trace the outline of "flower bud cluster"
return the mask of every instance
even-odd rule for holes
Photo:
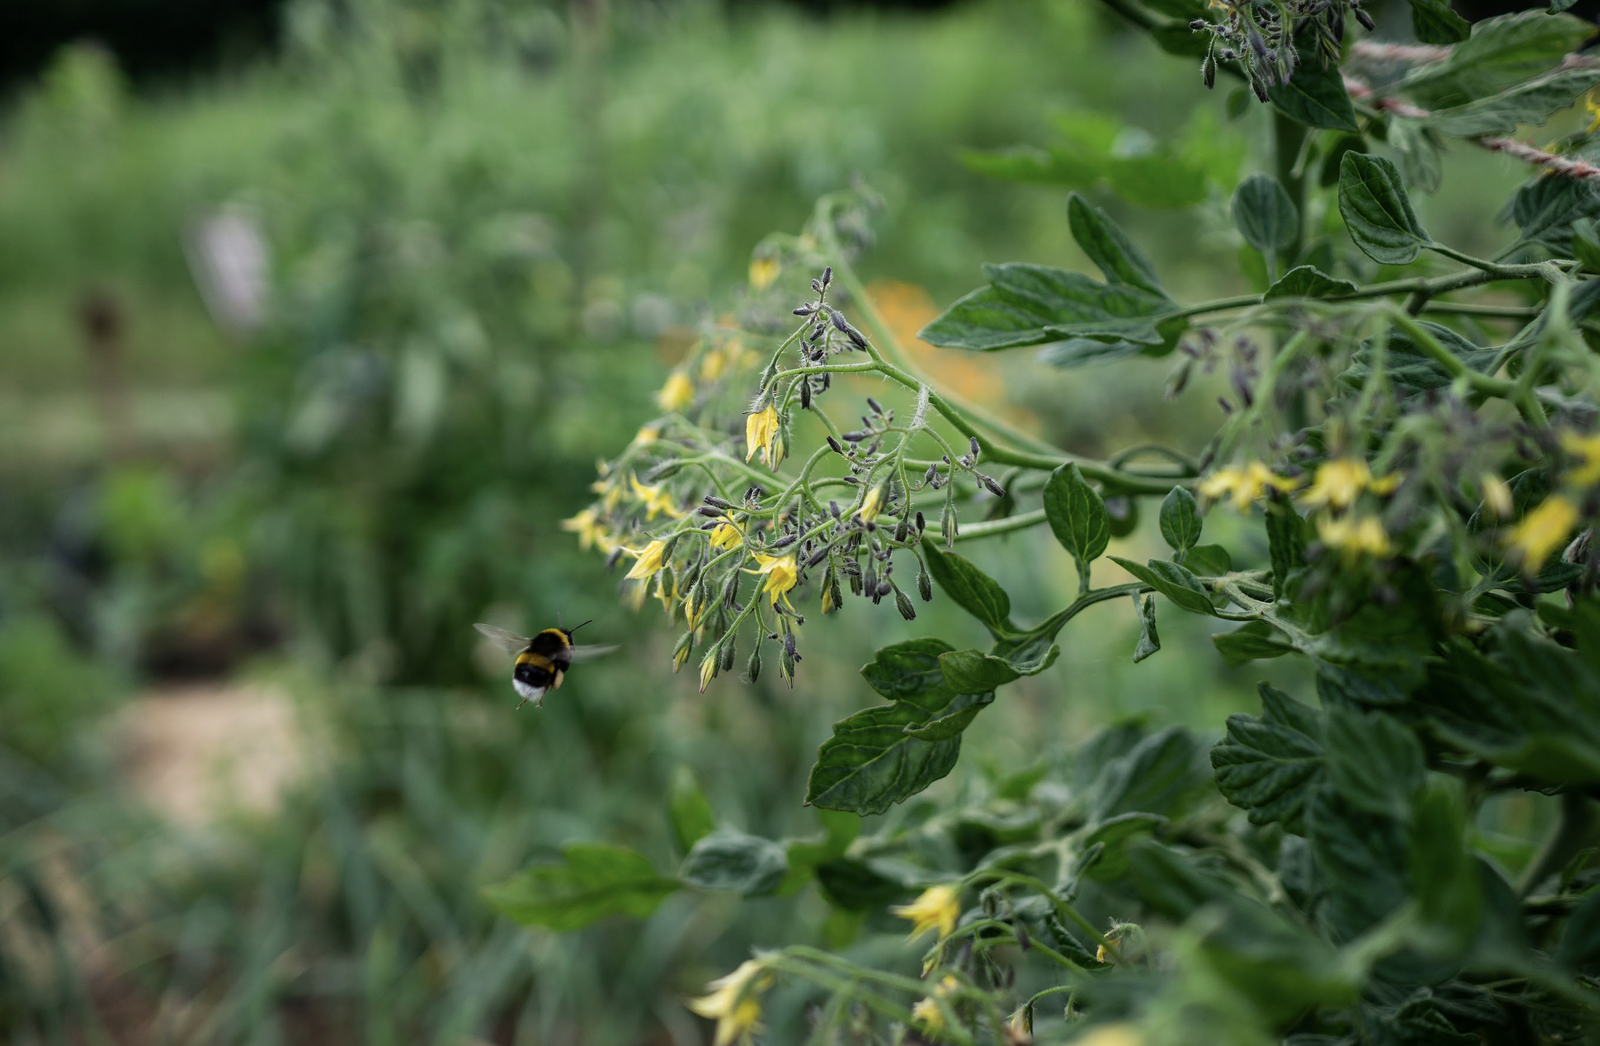
[[[1269,89],[1288,83],[1303,58],[1296,45],[1315,47],[1313,59],[1324,66],[1339,59],[1347,12],[1369,31],[1376,27],[1359,0],[1211,0],[1209,7],[1222,15],[1219,22],[1200,17],[1190,22],[1191,31],[1207,33],[1211,39],[1202,64],[1202,78],[1208,89],[1214,86],[1218,62],[1238,62],[1255,94],[1262,103],[1269,101]]]

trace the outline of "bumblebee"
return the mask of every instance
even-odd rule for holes
[[[574,631],[591,622],[587,621],[570,629],[559,627],[548,628],[531,637],[525,637],[486,623],[475,623],[476,630],[509,653],[516,655],[512,679],[513,687],[522,699],[517,708],[531,701],[539,708],[548,689],[560,687],[568,670],[574,662],[586,660],[609,653],[617,648],[610,646],[576,646],[572,639]]]

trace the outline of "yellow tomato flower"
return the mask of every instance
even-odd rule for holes
[[[656,396],[657,405],[661,410],[671,412],[679,411],[690,404],[694,397],[694,386],[687,376],[680,370],[674,370]]]
[[[1375,480],[1365,459],[1347,457],[1330,460],[1318,467],[1313,484],[1301,495],[1302,503],[1312,508],[1330,507],[1342,511],[1352,506],[1365,489],[1381,495],[1391,494],[1398,485],[1401,477],[1395,473]]]
[[[641,427],[637,432],[633,440],[633,444],[643,444],[653,442],[659,438],[661,434],[661,430],[659,426],[653,424],[649,424]]]
[[[1578,508],[1564,496],[1556,495],[1548,498],[1524,517],[1508,536],[1507,543],[1511,551],[1519,556],[1525,568],[1532,570],[1541,567],[1555,549],[1564,543],[1579,521]]]
[[[643,550],[636,551],[629,549],[624,550],[638,559],[626,575],[624,579],[647,579],[662,567],[666,544],[665,540],[654,540],[647,544]]]
[[[1576,466],[1564,474],[1564,478],[1570,482],[1583,487],[1590,487],[1600,484],[1600,435],[1581,435],[1571,432],[1564,432],[1560,438],[1561,445],[1567,453],[1580,460]]]
[[[739,527],[730,521],[722,520],[709,532],[710,536],[709,541],[711,548],[720,551],[728,550],[739,546],[743,540],[743,534]]]
[[[961,987],[959,980],[952,975],[946,975],[934,988],[930,996],[923,998],[913,1005],[911,1013],[913,1021],[919,1024],[930,1033],[938,1034],[945,1026],[944,1012],[938,1001],[946,998]]]
[[[670,614],[673,607],[679,597],[679,592],[676,573],[668,571],[657,575],[657,597],[660,601],[664,611]],[[668,578],[670,574],[670,591],[668,587]]]
[[[677,509],[670,495],[664,491],[662,485],[645,485],[630,473],[629,478],[630,486],[634,494],[647,510],[647,520],[652,520],[659,514],[665,513],[669,517],[676,518],[682,515]]]
[[[699,692],[704,693],[717,673],[721,655],[719,647],[713,646],[703,659],[700,667],[699,678]]]
[[[787,593],[798,584],[798,564],[796,555],[777,557],[755,555],[755,559],[759,566],[758,570],[751,572],[766,576],[766,581],[762,591],[770,596],[771,601],[774,606],[781,595],[788,605]]]
[[[708,984],[708,995],[686,1001],[688,1008],[703,1017],[717,1021],[713,1046],[728,1046],[736,1040],[748,1040],[751,1033],[762,1031],[759,1022],[761,1007],[757,995],[771,987],[773,979],[756,960],[747,960],[731,973]]]
[[[606,527],[593,506],[582,510],[574,516],[561,521],[560,525],[563,530],[577,533],[581,549],[586,550],[598,546],[604,551],[609,539]]]
[[[1509,486],[1498,474],[1486,473],[1481,478],[1484,504],[1495,518],[1505,518],[1514,511],[1514,498]]]
[[[1374,516],[1358,517],[1347,516],[1336,518],[1322,516],[1317,519],[1318,537],[1325,546],[1340,550],[1346,562],[1355,562],[1365,555],[1384,557],[1392,554],[1392,547],[1387,534],[1380,520]]]
[[[779,435],[780,416],[775,406],[770,403],[764,408],[747,416],[747,462],[760,450],[763,462],[775,470],[782,457],[782,441]]]
[[[752,259],[749,265],[748,276],[749,282],[752,288],[758,291],[767,289],[776,281],[781,271],[781,265],[776,257],[758,257]]]
[[[1600,126],[1600,103],[1595,102],[1592,91],[1585,97],[1584,104],[1586,111],[1592,114],[1592,119],[1585,133],[1592,136]]]
[[[913,922],[913,927],[908,939],[915,939],[928,930],[937,928],[939,940],[949,936],[954,929],[959,915],[959,893],[956,888],[946,885],[936,885],[926,889],[910,904],[891,907],[890,913]]]
[[[1269,489],[1284,492],[1293,491],[1301,485],[1302,479],[1277,476],[1263,463],[1257,461],[1238,466],[1221,469],[1201,482],[1198,490],[1207,499],[1216,499],[1231,495],[1238,510],[1244,513],[1255,500],[1264,496]]]
[[[858,512],[859,518],[864,522],[873,522],[881,512],[881,488],[873,487],[866,493],[861,507]]]
[[[704,354],[700,361],[701,375],[704,380],[708,382],[715,381],[725,370],[729,361],[723,350],[716,348],[712,348]]]

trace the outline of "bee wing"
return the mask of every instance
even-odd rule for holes
[[[619,648],[614,645],[582,645],[573,647],[571,652],[573,662],[590,660],[610,654]]]
[[[526,649],[530,642],[528,638],[486,623],[475,623],[474,628],[479,632],[508,653],[515,654],[520,653]]]

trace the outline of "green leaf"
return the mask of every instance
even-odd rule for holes
[[[1521,233],[1521,242],[1538,244],[1561,256],[1568,256],[1571,247],[1575,221],[1600,217],[1600,189],[1590,182],[1564,177],[1536,177],[1521,187],[1512,199],[1511,216]]]
[[[914,876],[886,861],[841,857],[821,864],[816,869],[817,884],[827,899],[834,906],[851,911],[880,911],[888,905],[907,897],[915,884]]]
[[[1304,567],[1308,538],[1308,524],[1289,504],[1275,502],[1268,505],[1265,515],[1265,522],[1268,539],[1269,559],[1273,574],[1273,586],[1275,597],[1282,598],[1287,584],[1294,573]]]
[[[1124,283],[1156,295],[1166,296],[1159,277],[1148,257],[1104,211],[1088,202],[1080,194],[1072,193],[1068,201],[1069,227],[1074,240],[1095,265],[1100,269],[1108,283]]]
[[[1355,133],[1359,131],[1354,109],[1345,88],[1339,66],[1331,61],[1325,69],[1317,60],[1299,62],[1288,84],[1268,87],[1269,100],[1285,115],[1296,121],[1314,128],[1345,131]]]
[[[1040,265],[1014,262],[984,265],[984,273],[1001,299],[1039,318],[1046,330],[1057,337],[1087,337],[1105,340],[1122,340],[1154,345],[1163,341],[1153,319],[1174,308],[1170,299],[1126,284],[1102,284],[1081,273]]]
[[[1263,296],[1264,301],[1288,298],[1314,298],[1318,299],[1342,297],[1353,293],[1358,289],[1356,284],[1350,281],[1331,277],[1310,265],[1300,265],[1290,270],[1270,286]]]
[[[531,865],[502,882],[483,888],[483,896],[492,907],[518,923],[564,932],[580,929],[608,916],[621,914],[640,919],[651,914],[665,897],[679,889],[679,881],[659,876],[646,857],[628,849],[601,844],[573,843],[564,846],[562,862]]]
[[[1390,329],[1384,346],[1383,361],[1385,373],[1398,396],[1404,399],[1446,388],[1454,382],[1453,376],[1438,362],[1418,348],[1409,333],[1396,329]],[[1452,329],[1429,321],[1422,321],[1422,326],[1469,368],[1480,373],[1489,373],[1499,354],[1498,349],[1477,347]],[[1378,358],[1376,337],[1363,341],[1352,358],[1351,366],[1337,379],[1348,388],[1359,390],[1365,385]]]
[[[1192,493],[1183,487],[1175,486],[1164,499],[1159,512],[1159,526],[1164,539],[1175,552],[1182,553],[1194,546],[1201,535],[1203,524],[1199,514],[1197,502]]]
[[[1432,243],[1415,216],[1398,171],[1388,160],[1367,154],[1348,151],[1342,160],[1338,193],[1339,205],[1347,230],[1358,247],[1379,264],[1405,265],[1416,259],[1422,247]]]
[[[1073,338],[1047,344],[1040,348],[1036,358],[1041,362],[1058,368],[1067,369],[1120,359],[1139,354],[1148,350],[1149,346],[1131,342],[1106,342],[1088,338]]]
[[[1429,716],[1435,732],[1452,747],[1509,768],[1540,783],[1571,787],[1591,787],[1600,783],[1600,667],[1584,655],[1594,649],[1591,636],[1574,651],[1528,631],[1525,621],[1513,616],[1494,629],[1492,646],[1485,652],[1458,640],[1446,650],[1444,658],[1429,665],[1427,679],[1414,698]]]
[[[944,592],[959,606],[981,622],[993,633],[1017,631],[1009,620],[1010,598],[1000,585],[974,565],[959,555],[942,551],[934,542],[925,537],[922,546],[930,574]]]
[[[1011,263],[983,267],[992,285],[967,294],[921,331],[919,337],[935,345],[984,351],[1076,339],[1157,346],[1166,340],[1159,323],[1175,308],[1168,298],[1125,284],[1102,284],[1080,273],[1031,264]]]
[[[1380,712],[1366,713],[1351,708],[1333,707],[1326,715],[1321,738],[1328,755],[1329,781],[1345,801],[1370,812],[1403,819],[1410,810],[1412,797],[1422,785],[1425,757],[1413,732],[1393,717]]]
[[[1125,754],[1108,762],[1097,779],[1089,802],[1090,822],[1102,822],[1118,815],[1137,812],[1175,817],[1208,788],[1209,777],[1200,758],[1202,745],[1194,735],[1179,727],[1170,727],[1145,738]]]
[[[850,845],[859,834],[862,819],[854,813],[817,808],[813,809],[823,831],[821,837],[791,840],[786,844],[786,855],[789,871],[776,893],[786,896],[798,891],[818,873],[819,866],[843,857]]]
[[[1231,804],[1245,809],[1251,824],[1280,823],[1286,832],[1305,835],[1304,811],[1324,767],[1319,713],[1266,684],[1258,685],[1264,711],[1260,718],[1239,714],[1228,717],[1226,737],[1211,749],[1210,757],[1218,789]]]
[[[1137,812],[1118,815],[1092,825],[1075,843],[1079,852],[1086,854],[1096,847],[1100,848],[1094,859],[1081,865],[1083,874],[1091,880],[1104,883],[1115,883],[1123,880],[1129,871],[1128,847],[1133,840],[1147,836],[1166,823],[1169,819],[1155,814]]]
[[[1559,961],[1574,969],[1600,962],[1600,890],[1591,890],[1570,914],[1555,954]]]
[[[1215,611],[1208,592],[1191,572],[1181,565],[1169,561],[1151,560],[1146,566],[1113,555],[1112,560],[1143,583],[1148,585],[1182,608],[1195,613],[1214,615]]]
[[[1264,621],[1253,621],[1232,632],[1212,635],[1212,642],[1229,667],[1236,667],[1249,661],[1275,658],[1294,651],[1294,646],[1277,630]]]
[[[1306,811],[1306,827],[1315,861],[1329,885],[1324,913],[1336,943],[1345,943],[1381,922],[1406,900],[1410,892],[1407,878],[1408,842],[1403,826],[1391,817],[1370,813],[1350,803],[1325,783],[1314,789]]]
[[[1458,956],[1471,947],[1485,913],[1479,871],[1466,843],[1466,815],[1454,789],[1441,782],[1424,789],[1412,811],[1410,834],[1410,865],[1413,890],[1423,924],[1427,952],[1442,956]]]
[[[1255,174],[1244,180],[1235,191],[1232,202],[1232,217],[1245,242],[1270,259],[1275,259],[1295,243],[1299,230],[1299,211],[1288,193],[1277,179],[1263,174]]]
[[[976,173],[1011,181],[1065,185],[1087,188],[1095,184],[1104,174],[1104,161],[1098,157],[1055,150],[1046,150],[1026,145],[991,151],[966,150],[959,155],[963,164]]]
[[[1552,17],[1543,12],[1527,11],[1483,20],[1472,26],[1470,37],[1454,48],[1445,60],[1420,65],[1401,83],[1401,90],[1425,108],[1438,110],[1494,96],[1514,85],[1553,70],[1595,32],[1593,25],[1572,16]]]
[[[1509,89],[1499,94],[1452,108],[1437,110],[1423,121],[1426,125],[1447,135],[1465,138],[1513,134],[1519,126],[1543,124],[1552,114],[1572,106],[1580,96],[1600,83],[1600,69],[1577,68],[1561,71]]]
[[[1185,568],[1202,577],[1219,577],[1232,571],[1231,557],[1225,547],[1217,544],[1201,544],[1191,548],[1180,559]]]
[[[1413,32],[1420,43],[1442,45],[1454,44],[1467,38],[1471,28],[1471,24],[1453,11],[1445,0],[1410,0]]]
[[[1004,658],[973,649],[940,654],[939,661],[947,686],[956,691],[964,693],[982,693],[996,689],[1019,678],[1023,675],[1012,662]]]
[[[1572,256],[1580,262],[1584,269],[1592,273],[1600,273],[1600,225],[1593,219],[1581,218],[1573,221],[1570,244]]]
[[[785,847],[771,840],[730,830],[721,830],[699,840],[686,857],[680,869],[680,877],[684,883],[704,889],[732,890],[746,897],[766,896],[774,892],[783,881],[790,868]]]
[[[676,839],[680,848],[686,852],[700,839],[709,834],[715,829],[715,814],[691,768],[680,764],[674,771],[670,787],[669,798],[672,822]]]
[[[864,709],[834,724],[832,737],[821,745],[809,779],[807,804],[862,814],[881,813],[948,774],[959,756],[960,735],[980,707],[993,700],[993,693],[961,694],[949,688],[938,659],[953,649],[941,641],[927,637],[879,649],[873,662],[861,669],[864,679],[893,704]]]
[[[1156,624],[1155,602],[1153,594],[1146,594],[1140,599],[1136,599],[1140,626],[1140,634],[1133,657],[1134,663],[1138,663],[1160,650],[1160,642]]]
[[[1053,471],[1043,491],[1043,503],[1047,520],[1059,543],[1070,552],[1080,564],[1088,564],[1105,552],[1110,538],[1109,519],[1102,498],[1085,480],[1076,464],[1069,462]]]

